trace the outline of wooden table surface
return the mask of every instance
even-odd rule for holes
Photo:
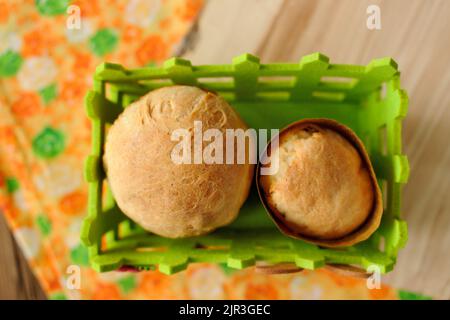
[[[411,172],[409,181],[404,189],[403,214],[409,225],[409,241],[407,246],[400,254],[395,270],[382,279],[393,286],[411,290],[443,299],[450,299],[450,105],[450,0],[316,0],[209,0],[199,21],[197,30],[191,34],[183,55],[195,64],[229,63],[234,56],[247,52],[260,56],[262,62],[298,61],[302,55],[319,51],[327,55],[334,63],[366,64],[373,58],[391,56],[398,62],[403,86],[408,92],[410,99],[409,111],[404,123],[404,151],[409,157]],[[44,297],[21,254],[16,247],[2,219],[0,225],[0,298],[40,298]],[[370,30],[366,27],[367,7],[373,3],[381,8],[381,30]]]

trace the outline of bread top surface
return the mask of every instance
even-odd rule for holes
[[[260,176],[260,183],[269,209],[290,229],[299,234],[311,239],[331,240],[338,239],[350,234],[364,224],[370,215],[374,206],[374,188],[369,169],[357,149],[345,138],[339,133],[329,128],[322,127],[315,124],[306,124],[298,126],[293,126],[281,132],[279,139],[279,147],[273,150],[279,154],[279,170],[275,175]]]
[[[217,128],[223,133],[225,129],[248,128],[234,110],[219,96],[195,87],[183,86],[173,86],[154,90],[126,108],[110,128],[105,143],[104,164],[110,186],[118,205],[124,213],[147,230],[166,237],[185,237],[204,234],[228,223],[235,219],[248,194],[253,174],[253,164],[175,164],[170,156],[174,148],[179,142],[170,140],[173,130],[182,129],[188,130],[192,142],[194,129],[194,121],[201,121],[203,129]]]

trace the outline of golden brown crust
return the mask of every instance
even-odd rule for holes
[[[281,132],[279,138],[279,148],[271,152],[278,151],[279,157],[279,170],[275,175],[258,177],[258,186],[260,195],[267,209],[281,230],[291,236],[326,246],[347,246],[366,239],[379,225],[382,213],[381,196],[370,161],[360,141],[352,131],[332,120],[324,119],[308,119],[292,124]]]
[[[170,155],[177,142],[170,139],[173,130],[181,128],[188,129],[192,134],[195,119],[203,122],[203,130],[217,128],[222,131],[228,128],[247,128],[233,109],[220,97],[195,87],[181,86],[173,86],[152,91],[128,107],[113,124],[108,133],[105,144],[104,162],[108,180],[117,203],[123,212],[147,230],[162,236],[174,238],[201,235],[228,224],[235,219],[248,194],[253,174],[253,164],[174,164]]]

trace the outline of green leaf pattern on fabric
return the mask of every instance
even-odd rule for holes
[[[99,30],[90,38],[89,43],[89,47],[93,53],[98,56],[102,56],[113,51],[117,45],[119,39],[117,33],[112,29],[105,28]]]
[[[20,187],[19,181],[16,178],[12,177],[8,177],[7,179],[6,177],[6,188],[8,192],[9,193],[13,193],[19,189]]]
[[[71,261],[75,264],[83,266],[87,266],[89,265],[89,261],[88,252],[87,248],[81,244],[79,244],[79,245],[73,248],[70,253]]]
[[[3,77],[10,77],[16,75],[20,68],[23,62],[23,59],[20,54],[10,50],[8,50],[1,54],[0,55],[0,78]]]
[[[51,232],[52,226],[51,222],[48,218],[48,217],[43,214],[42,214],[37,217],[36,222],[41,232],[44,236],[48,236]]]
[[[70,4],[70,0],[36,0],[35,3],[36,6],[38,11],[41,15],[48,16],[53,16],[60,15],[66,13],[67,8]]]
[[[130,275],[126,277],[120,279],[117,283],[123,293],[125,293],[125,294],[133,290],[137,285],[137,283],[135,275]]]
[[[422,295],[417,293],[401,290],[399,290],[398,293],[399,298],[402,300],[432,300],[432,298],[428,296]]]
[[[64,134],[60,131],[51,127],[46,127],[33,139],[32,146],[33,151],[35,155],[39,157],[44,159],[53,158],[60,154],[63,150],[65,145],[65,141]]]
[[[46,104],[47,104],[53,100],[57,97],[57,88],[56,84],[52,84],[40,90],[39,93],[45,105]]]

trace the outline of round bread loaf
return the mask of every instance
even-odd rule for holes
[[[279,157],[279,170],[273,175],[260,176],[259,181],[266,204],[284,230],[289,230],[290,235],[298,235],[304,239],[321,242],[325,245],[332,244],[334,240],[344,239],[362,228],[364,232],[363,237],[353,237],[350,242],[363,240],[378,227],[381,215],[380,208],[376,205],[379,198],[379,193],[370,163],[365,153],[361,153],[358,149],[362,146],[355,136],[350,140],[342,132],[351,133],[350,129],[344,127],[331,120],[323,119],[318,119],[311,122],[302,121],[283,130],[279,136],[279,147],[270,151]],[[364,226],[368,221],[374,224],[369,228]],[[322,127],[321,122],[327,124]]]
[[[241,207],[248,195],[254,170],[254,166],[247,161],[243,164],[206,164],[203,160],[199,165],[192,162],[187,164],[174,162],[172,156],[173,150],[180,141],[173,141],[171,136],[175,129],[188,129],[193,151],[194,121],[201,121],[203,132],[208,129],[219,129],[225,137],[225,129],[248,129],[244,123],[226,101],[219,96],[196,87],[184,86],[171,86],[152,91],[127,107],[110,128],[105,142],[104,163],[108,181],[118,206],[129,217],[145,229],[161,236],[173,238],[195,236],[205,234],[230,223],[236,218]],[[202,142],[203,148],[208,144]]]

